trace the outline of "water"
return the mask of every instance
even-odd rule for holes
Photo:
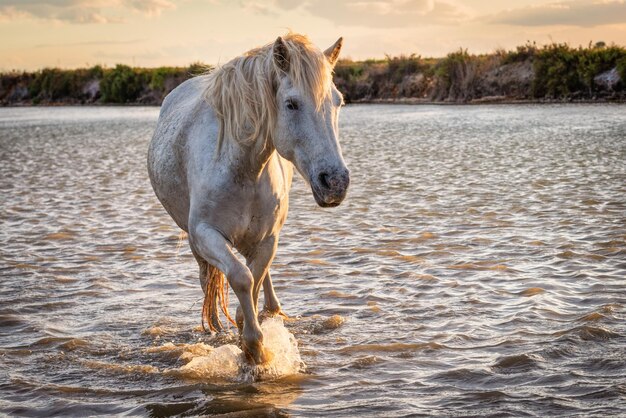
[[[159,110],[155,108],[44,108],[0,109],[1,256],[0,261],[0,413],[26,416],[112,414],[165,416],[207,414],[327,416],[477,415],[526,416],[626,415],[626,107],[602,105],[508,106],[362,106],[346,106],[341,116],[343,150],[353,176],[347,201],[337,209],[319,209],[301,179],[294,183],[290,213],[273,267],[275,287],[290,321],[264,323],[275,350],[283,351],[272,373],[251,375],[239,361],[236,334],[206,335],[199,328],[202,298],[195,260],[151,190],[145,168],[145,153]]]

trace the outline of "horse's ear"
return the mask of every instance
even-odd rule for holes
[[[288,51],[283,39],[279,36],[276,40],[273,46],[273,55],[276,66],[281,70],[286,73],[288,72],[289,68],[289,60]]]
[[[343,42],[343,38],[341,36],[333,45],[323,52],[329,61],[333,67],[336,63],[338,59],[340,51],[342,47]]]

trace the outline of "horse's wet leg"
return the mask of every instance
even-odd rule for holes
[[[254,303],[253,292],[255,281],[251,271],[237,259],[232,250],[230,245],[221,233],[204,223],[190,226],[190,241],[199,255],[210,264],[216,267],[225,274],[229,283],[240,303],[243,319],[243,328],[241,337],[243,350],[249,360],[257,364],[265,363],[270,359],[269,354],[264,348],[262,343],[263,337],[257,318],[257,311]]]
[[[263,284],[264,300],[264,306],[263,310],[260,315],[263,319],[266,317],[272,317],[278,315],[282,316],[287,318],[287,315],[283,312],[279,301],[275,293],[271,277],[269,270],[265,276]]]
[[[244,319],[243,311],[241,307],[242,306],[238,306],[236,312],[236,316],[235,318],[238,329],[240,333],[243,331]]]
[[[277,314],[281,312],[280,305],[272,287],[271,277],[269,271],[270,266],[275,254],[278,241],[276,236],[270,236],[265,239],[257,248],[253,257],[248,258],[248,265],[255,279],[253,296],[255,305],[258,310],[258,304],[261,288],[263,288],[265,301],[263,310],[259,316],[259,321]]]
[[[256,316],[256,310],[254,307],[252,294],[254,281],[252,275],[247,267],[241,265],[241,269],[235,272],[229,276],[229,283],[240,301],[241,315],[243,318],[243,325],[241,334],[242,348],[247,358],[257,364],[262,364],[267,362],[271,359],[270,353],[265,350],[262,343],[263,339],[263,335]]]

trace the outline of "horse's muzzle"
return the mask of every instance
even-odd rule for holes
[[[315,199],[319,206],[324,207],[334,207],[339,205],[344,199],[347,193],[350,180],[348,168],[344,168],[339,170],[328,170],[320,172],[312,184],[312,191]]]

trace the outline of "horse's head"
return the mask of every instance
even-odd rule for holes
[[[302,57],[291,56],[290,50],[280,36],[272,46],[273,58],[279,74],[276,96],[277,110],[276,131],[274,135],[274,146],[280,155],[293,163],[301,174],[310,185],[316,202],[323,207],[333,207],[339,205],[346,196],[349,183],[349,172],[342,156],[338,138],[338,114],[343,101],[341,94],[332,82],[332,69],[336,62],[342,45],[341,37],[336,43],[323,53],[325,62],[320,67],[323,74],[304,74],[314,80],[308,83],[293,79],[295,74],[302,76],[302,71],[290,71],[290,67],[303,64],[294,61]],[[325,91],[321,94],[306,90],[303,86],[312,86]]]

